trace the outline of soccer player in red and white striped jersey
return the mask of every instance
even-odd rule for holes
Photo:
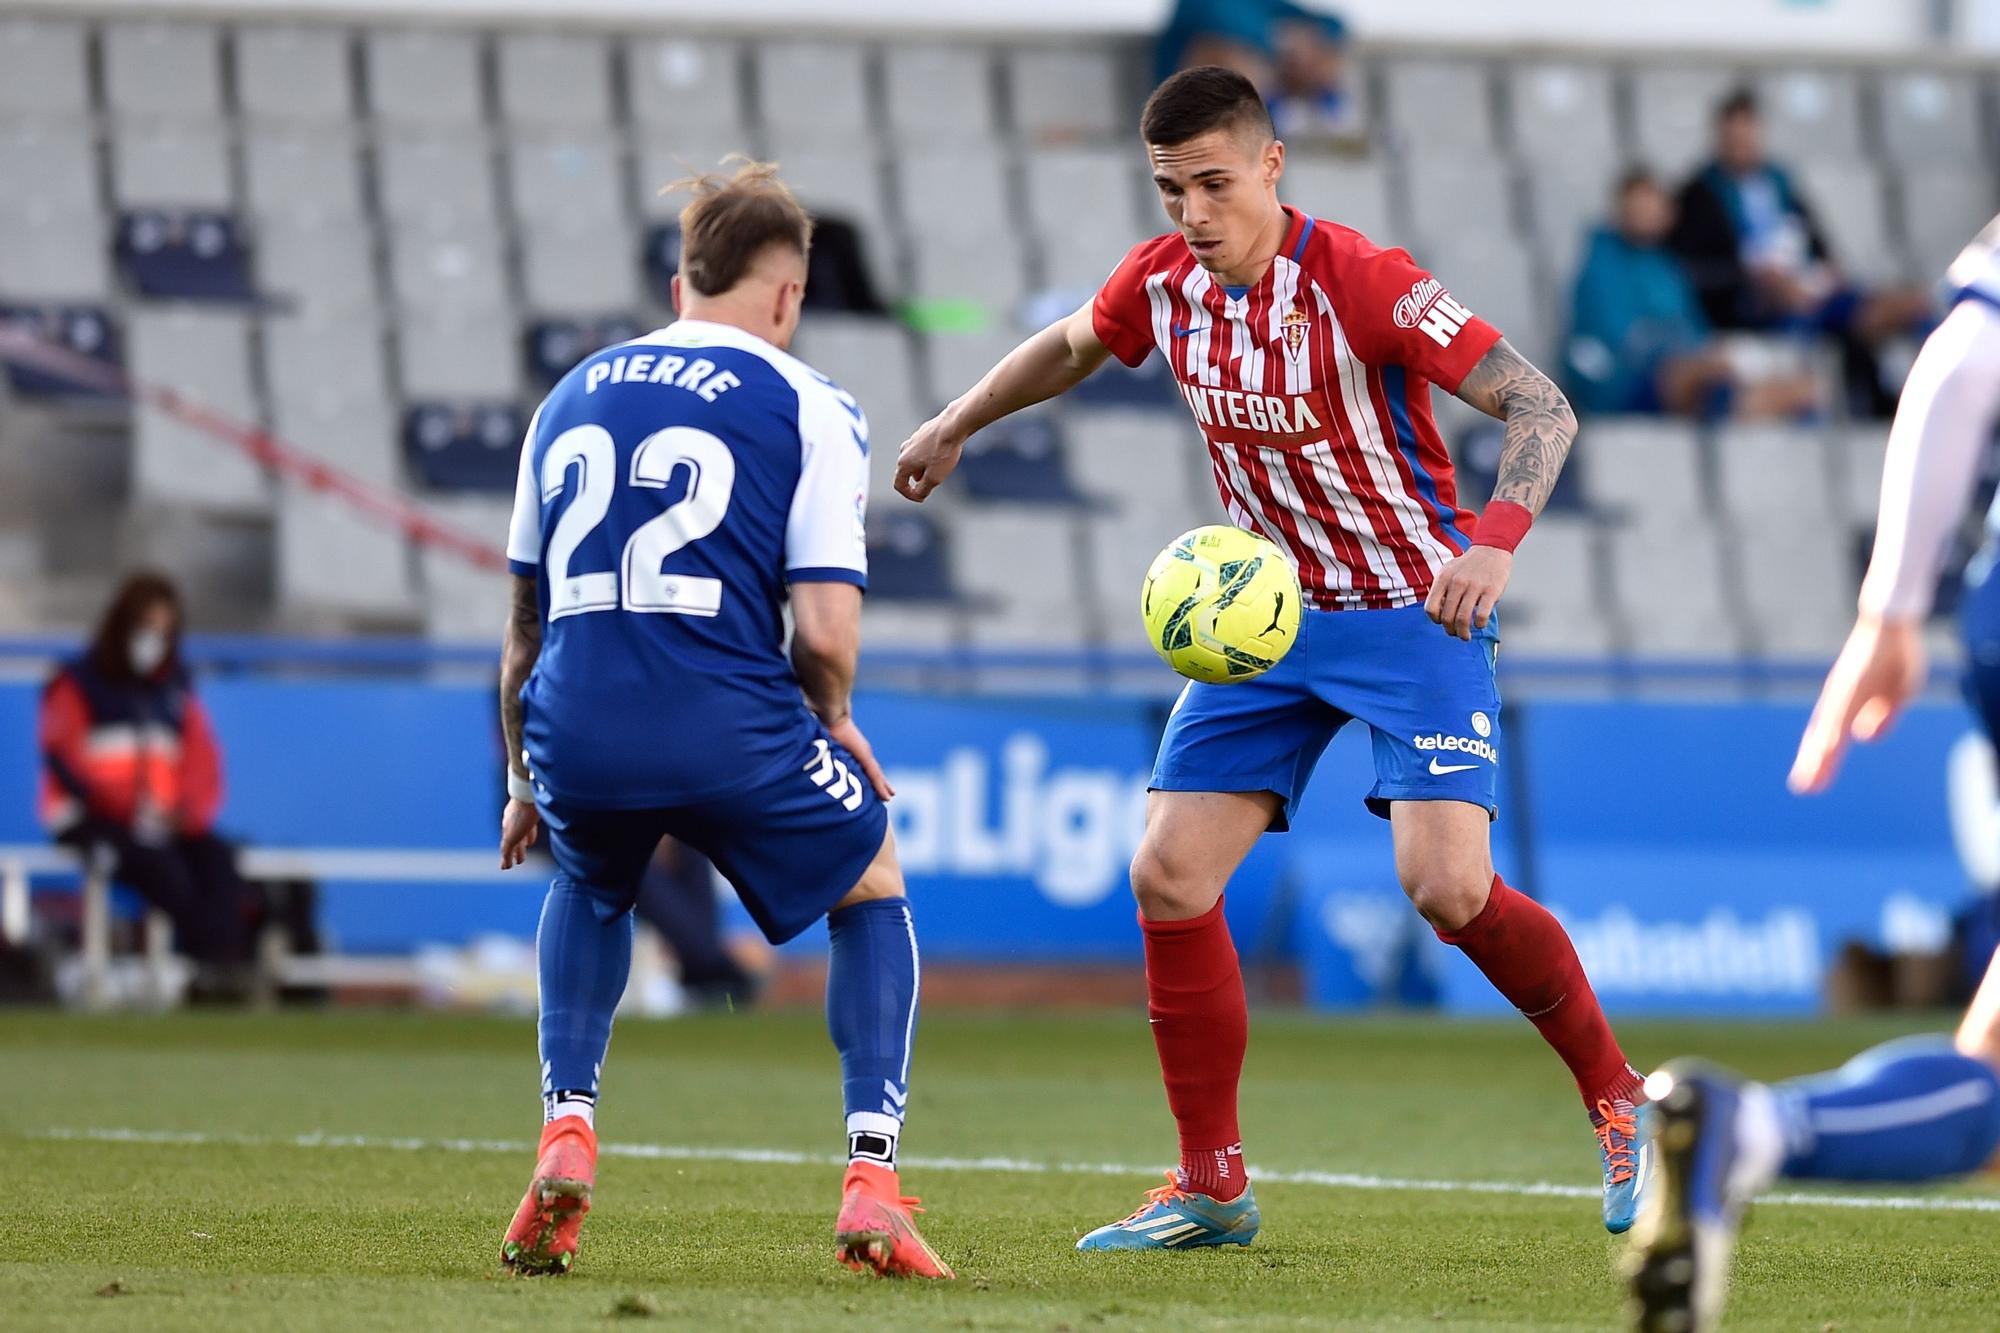
[[[1140,127],[1171,233],[1135,246],[1089,304],[1026,341],[903,445],[896,487],[920,502],[951,474],[967,437],[1000,417],[1068,390],[1114,355],[1134,366],[1158,348],[1203,432],[1217,490],[1231,520],[1276,542],[1296,565],[1305,599],[1298,641],[1276,668],[1248,682],[1187,686],[1162,739],[1143,842],[1131,870],[1145,940],[1150,1019],[1183,1149],[1179,1171],[1132,1216],[1086,1235],[1081,1248],[1166,1248],[1249,1243],[1259,1219],[1242,1166],[1235,1099],[1248,1028],[1240,967],[1221,908],[1225,882],[1260,835],[1283,830],[1327,740],[1350,719],[1370,726],[1378,778],[1367,804],[1390,821],[1400,880],[1419,912],[1534,1023],[1572,1072],[1596,1132],[1605,1178],[1604,1223],[1615,1232],[1630,1226],[1645,1171],[1634,1150],[1639,1080],[1619,1049],[1565,932],[1552,915],[1495,875],[1489,851],[1500,750],[1496,609],[1516,548],[1547,498],[1573,439],[1576,422],[1560,390],[1407,255],[1279,202],[1285,151],[1253,86],[1238,74],[1208,66],[1175,74],[1150,97]],[[1433,383],[1506,423],[1495,495],[1478,519],[1458,505],[1449,457],[1429,411]]]

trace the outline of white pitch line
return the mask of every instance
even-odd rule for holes
[[[527,1140],[433,1139],[314,1133],[291,1136],[264,1136],[181,1131],[54,1128],[21,1136],[41,1140],[198,1146],[330,1148],[531,1155],[536,1145]],[[1471,1181],[1396,1177],[1310,1170],[1251,1171],[1258,1181],[1369,1191],[1408,1193],[1468,1193],[1512,1197],[1598,1199],[1600,1189],[1552,1182]],[[600,1146],[602,1156],[655,1160],[844,1167],[848,1160],[844,1155],[780,1149],[609,1142]],[[1048,1162],[1006,1157],[934,1157],[902,1156],[900,1165],[919,1170],[1040,1175],[1159,1176],[1161,1167],[1099,1162]],[[1757,1203],[1846,1209],[2000,1213],[2000,1198],[1783,1192],[1759,1196]]]

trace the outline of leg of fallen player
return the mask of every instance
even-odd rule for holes
[[[909,1091],[909,1071],[919,1005],[919,957],[912,916],[891,833],[885,833],[881,849],[857,885],[828,913],[829,953],[826,1008],[829,1032],[840,1056],[849,1159],[836,1226],[836,1257],[851,1268],[892,1277],[953,1278],[955,1273],[917,1231],[912,1217],[919,1201],[901,1195],[896,1159]]]
[[[1149,1019],[1180,1141],[1181,1164],[1134,1214],[1084,1235],[1078,1249],[1172,1249],[1251,1243],[1261,1219],[1244,1168],[1237,1109],[1238,1087],[1247,1041],[1247,1011],[1240,963],[1222,910],[1226,881],[1283,804],[1275,793],[1155,791],[1149,797],[1147,829],[1131,870],[1144,938]]]
[[[1552,914],[1535,901],[1511,888],[1494,872],[1490,854],[1490,815],[1485,808],[1456,799],[1392,802],[1390,810],[1399,880],[1414,904],[1444,942],[1459,948],[1534,1026],[1570,1069],[1589,1115],[1603,1167],[1605,1226],[1615,1234],[1631,1227],[1644,1178],[1636,1150],[1640,1080],[1620,1048],[1565,930]]]

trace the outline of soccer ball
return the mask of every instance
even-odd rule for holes
[[[1145,576],[1141,607],[1148,640],[1166,663],[1184,677],[1207,683],[1227,683],[1255,678],[1274,666],[1294,644],[1299,626],[1301,593],[1295,572],[1275,544],[1257,535],[1229,525],[1209,525],[1184,533],[1157,556]]]

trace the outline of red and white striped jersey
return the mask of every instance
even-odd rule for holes
[[[1124,363],[1137,367],[1155,345],[1165,355],[1206,439],[1215,482],[1231,521],[1273,540],[1294,559],[1307,602],[1322,609],[1391,608],[1422,601],[1441,565],[1467,548],[1474,516],[1458,507],[1452,465],[1429,408],[1431,383],[1451,391],[1502,335],[1463,307],[1402,249],[1381,250],[1358,232],[1289,209],[1286,241],[1261,281],[1248,288],[1225,288],[1200,266],[1178,232],[1144,242],[1130,252],[1095,296],[1092,319],[1097,337]]]

